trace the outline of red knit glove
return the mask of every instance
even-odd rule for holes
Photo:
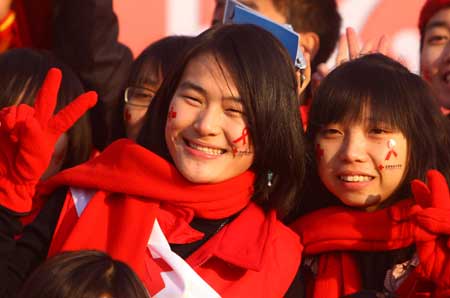
[[[435,236],[433,240],[421,239],[420,233],[416,240],[416,247],[418,256],[420,260],[420,264],[418,268],[418,273],[425,278],[435,282],[439,289],[450,289],[450,242],[449,238],[450,232],[450,196],[447,182],[444,176],[439,172],[435,170],[430,170],[427,174],[428,185],[419,180],[412,181],[412,191],[417,203],[412,209],[412,218],[417,226],[431,235]]]
[[[95,92],[84,93],[55,115],[53,115],[57,100],[57,96],[61,80],[61,71],[53,67],[48,73],[35,101],[34,107],[22,104],[5,108],[0,111],[0,205],[18,213],[24,213],[30,211],[36,184],[50,163],[55,144],[61,134],[68,130],[89,108],[96,104],[97,96]]]

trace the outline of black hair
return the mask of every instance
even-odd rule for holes
[[[149,294],[139,279],[129,266],[122,262],[113,259],[105,253],[93,250],[80,250],[82,251],[65,252],[53,257],[42,264],[32,273],[22,288],[19,294],[18,298],[80,298],[103,297],[126,298],[150,298]]]
[[[70,68],[57,59],[48,52],[28,49],[22,49],[12,49],[0,55],[0,108],[6,107],[20,103],[33,105],[38,91],[44,81],[49,68],[56,67],[62,71],[62,79],[58,95],[55,112],[60,110],[85,91],[79,79]],[[86,161],[89,157],[92,150],[91,128],[87,115],[83,115],[73,126],[67,133],[69,142],[68,147],[67,154],[62,167],[65,168],[71,167]]]
[[[318,64],[326,62],[333,52],[339,39],[341,23],[341,17],[338,11],[336,0],[287,0],[277,1],[273,0],[274,3],[280,2],[279,7],[283,2],[285,8],[280,11],[284,11],[288,23],[292,25],[295,31],[300,32],[313,32],[317,34],[320,40],[320,44],[319,49],[312,62],[312,71],[314,72]]]
[[[256,175],[253,200],[265,208],[274,208],[282,215],[289,211],[299,198],[298,191],[304,176],[304,152],[303,131],[299,111],[299,102],[297,94],[297,84],[294,67],[286,51],[279,41],[268,32],[254,25],[219,25],[204,32],[193,40],[192,44],[166,78],[157,93],[147,113],[144,126],[137,142],[172,162],[167,148],[164,131],[170,103],[185,70],[190,61],[202,55],[212,55],[222,69],[229,73],[241,97],[248,124],[250,138],[255,149],[255,156],[252,168]],[[274,173],[272,188],[267,186],[267,177],[269,170]]]
[[[428,169],[438,169],[450,182],[450,156],[447,151],[450,146],[450,126],[447,120],[440,111],[439,106],[428,85],[417,75],[412,73],[400,63],[380,54],[370,54],[343,64],[331,72],[322,82],[313,98],[307,132],[308,150],[311,157],[314,153],[314,143],[317,135],[323,126],[332,123],[360,121],[364,115],[365,108],[370,108],[370,120],[373,124],[382,122],[391,127],[399,130],[406,138],[408,145],[408,162],[405,178],[394,194],[385,203],[391,204],[398,200],[411,197],[410,182],[416,178],[425,180]],[[309,175],[307,193],[313,193],[322,200],[309,201],[305,206],[303,212],[330,205],[339,204],[325,188],[318,177],[314,162],[308,172],[313,174]]]

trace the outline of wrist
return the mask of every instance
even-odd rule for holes
[[[38,182],[32,182],[21,184],[12,182],[12,181],[1,176],[0,181],[0,205],[5,208],[18,213],[28,213],[31,209],[32,203],[32,199],[35,193],[36,186]]]

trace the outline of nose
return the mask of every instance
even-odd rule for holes
[[[208,107],[202,111],[198,114],[193,126],[197,133],[201,136],[209,136],[218,135],[222,129],[220,124],[221,120],[221,114],[212,107]]]
[[[365,162],[368,157],[365,138],[359,135],[346,135],[342,143],[339,154],[341,160],[348,162]]]

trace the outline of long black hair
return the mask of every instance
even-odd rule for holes
[[[204,54],[212,55],[223,69],[228,71],[241,97],[247,119],[250,137],[255,149],[255,156],[252,169],[256,174],[253,200],[265,208],[274,208],[282,215],[286,214],[299,199],[298,192],[304,177],[305,152],[297,91],[297,84],[294,67],[286,51],[277,39],[268,32],[254,25],[227,25],[211,28],[195,38],[180,60],[165,79],[147,112],[145,123],[137,142],[171,161],[165,140],[164,131],[170,102],[189,62]],[[272,187],[267,186],[267,176],[269,171],[274,172]]]

